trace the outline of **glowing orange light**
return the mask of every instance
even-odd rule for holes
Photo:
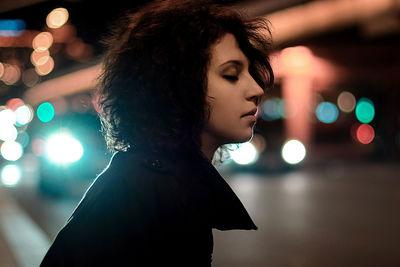
[[[51,33],[49,32],[41,32],[33,39],[32,44],[33,49],[41,51],[49,49],[53,43],[53,37]]]
[[[286,48],[281,51],[281,59],[282,63],[283,71],[287,72],[290,74],[309,74],[311,66],[312,60],[312,54],[310,49],[306,47],[302,46],[292,47]]]
[[[49,13],[46,19],[46,23],[49,28],[59,28],[64,25],[67,21],[69,17],[69,13],[68,13],[67,9],[63,8],[56,8]]]
[[[12,85],[16,83],[20,78],[21,74],[20,70],[17,66],[9,64],[4,64],[4,72],[1,78],[1,79],[4,83],[8,85]]]
[[[373,128],[373,127],[368,124],[361,124],[357,129],[356,133],[357,139],[360,143],[364,144],[368,144],[372,142],[375,136],[375,132]]]
[[[50,55],[49,50],[45,49],[47,50],[34,50],[31,55],[30,59],[32,63],[34,66],[38,65],[42,65],[47,62],[49,55]]]
[[[52,57],[48,55],[47,60],[43,65],[39,65],[35,66],[36,73],[42,76],[49,74],[53,69],[54,67],[54,61]]]
[[[42,56],[44,57],[40,57],[36,64],[36,66],[41,66],[45,64],[50,60],[50,56]]]
[[[19,107],[24,105],[25,104],[23,100],[19,98],[13,98],[9,100],[8,100],[6,104],[6,106],[10,109],[14,111]]]

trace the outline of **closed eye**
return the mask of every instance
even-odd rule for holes
[[[231,81],[237,81],[238,79],[238,77],[237,76],[225,75],[223,77],[228,80]]]

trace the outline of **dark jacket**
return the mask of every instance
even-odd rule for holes
[[[55,266],[211,266],[213,246],[212,227],[220,230],[243,229],[257,229],[243,205],[229,186],[207,159],[199,152],[184,150],[174,153],[156,154],[138,150],[118,153],[114,154],[107,168],[100,174],[84,196],[65,226],[61,230],[41,263],[42,267]]]

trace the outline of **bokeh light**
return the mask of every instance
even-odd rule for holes
[[[240,144],[238,148],[234,150],[229,152],[233,161],[238,164],[241,165],[248,165],[252,164],[256,162],[259,156],[259,153],[253,144],[249,142],[244,143]]]
[[[46,123],[50,121],[54,118],[55,113],[54,108],[52,104],[48,102],[43,102],[45,103],[40,104],[38,108],[37,109],[37,116],[39,119],[41,121]]]
[[[15,161],[19,159],[23,154],[23,150],[22,146],[18,142],[12,141],[6,141],[1,145],[0,152],[4,159],[11,161]]]
[[[305,146],[299,141],[294,139],[291,139],[284,143],[283,147],[282,148],[281,154],[284,161],[290,164],[297,164],[301,162],[305,158],[306,152]]]
[[[330,102],[323,102],[319,104],[316,109],[316,115],[319,121],[320,121],[327,124],[335,122],[337,119],[339,114],[338,109],[335,104],[334,104]]]
[[[16,122],[16,118],[15,114],[12,110],[5,108],[7,109],[2,109],[0,112],[0,140],[7,141],[14,141],[17,137],[17,130],[14,125]]]
[[[0,122],[0,140],[5,141],[13,141],[17,138],[18,132],[14,125],[10,124],[1,124]]]
[[[364,97],[364,98],[359,99],[356,106],[355,111],[357,119],[362,123],[366,123],[365,124],[369,123],[374,119],[375,113],[375,108],[373,102],[369,99]]]
[[[368,144],[372,142],[374,140],[375,136],[375,132],[373,128],[373,127],[368,124],[362,124],[357,128],[356,132],[356,136],[358,141],[363,144]]]
[[[11,99],[6,102],[6,106],[11,110],[14,111],[21,106],[25,105],[24,104],[24,101],[22,99],[18,98],[13,98]]]
[[[1,79],[4,83],[8,85],[12,85],[18,82],[21,76],[21,72],[19,68],[17,66],[9,64],[3,64],[4,69],[3,74],[1,77]]]
[[[46,142],[46,146],[45,150],[47,158],[52,161],[58,163],[72,163],[78,161],[82,156],[84,151],[82,146],[80,142],[70,135],[66,133],[58,133],[49,138],[50,139]]]
[[[49,32],[42,32],[35,36],[35,37],[32,42],[32,46],[34,50],[43,51],[49,49],[53,43],[53,37],[51,33]]]
[[[22,126],[28,124],[33,118],[33,110],[31,106],[26,104],[17,108],[14,113],[15,113],[16,119],[16,125],[18,126]]]
[[[50,56],[49,56],[41,58],[43,59],[42,61],[44,62],[39,62],[44,64],[34,66],[35,67],[35,71],[41,76],[43,76],[49,74],[54,68],[54,61],[52,57]]]
[[[22,80],[25,85],[29,87],[33,87],[34,86],[40,82],[40,76],[39,76],[34,68],[28,68],[30,69],[26,69],[22,74]]]
[[[15,124],[16,120],[16,116],[14,112],[6,107],[4,107],[4,108],[0,110],[0,124],[11,124],[11,125]]]
[[[8,187],[12,187],[17,185],[20,181],[22,176],[22,172],[20,168],[17,165],[13,164],[6,164],[8,165],[4,165],[1,170],[1,182],[4,186]]]
[[[46,19],[46,23],[49,28],[53,28],[54,29],[59,28],[65,24],[68,20],[69,16],[68,10],[64,8],[56,8],[49,13]]]
[[[30,58],[31,62],[34,66],[41,65],[45,64],[47,61],[50,54],[49,50],[45,49],[46,50],[34,50],[31,54]]]
[[[284,106],[284,101],[280,98],[271,98],[262,103],[262,107],[261,105],[262,111],[261,116],[264,120],[269,121],[284,118],[285,113]]]
[[[344,91],[340,93],[337,100],[337,104],[340,110],[341,110],[344,112],[348,113],[353,111],[356,105],[356,100],[355,96],[351,93],[346,91]]]
[[[312,62],[313,56],[311,51],[308,47],[302,46],[298,46],[294,47],[290,47],[286,48],[281,51],[281,56],[282,66],[285,71],[290,74],[295,75],[309,74],[311,69]]]

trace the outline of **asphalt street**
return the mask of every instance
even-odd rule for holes
[[[400,163],[385,163],[363,162],[348,164],[334,162],[320,167],[308,168],[277,174],[221,173],[240,198],[258,227],[258,231],[222,231],[214,230],[214,244],[213,267],[241,267],[245,266],[264,267],[378,267],[400,267],[400,250],[398,243],[400,236],[400,215],[399,211],[400,195]],[[79,198],[50,198],[39,193],[33,183],[23,184],[13,188],[2,188],[0,203],[11,200],[13,209],[19,211],[25,216],[14,216],[17,221],[31,220],[30,227],[25,223],[14,224],[22,227],[20,234],[25,233],[25,239],[29,240],[29,232],[42,243],[42,251],[50,243],[78,203]],[[1,266],[26,266],[21,258],[26,257],[21,251],[26,244],[9,245],[14,236],[3,232],[7,229],[3,225],[0,237],[0,248],[2,255]],[[0,208],[1,215],[13,213],[5,213],[4,203]],[[40,258],[43,252],[37,251],[35,257]],[[2,219],[1,224],[13,224]],[[43,233],[38,235],[35,231]]]

